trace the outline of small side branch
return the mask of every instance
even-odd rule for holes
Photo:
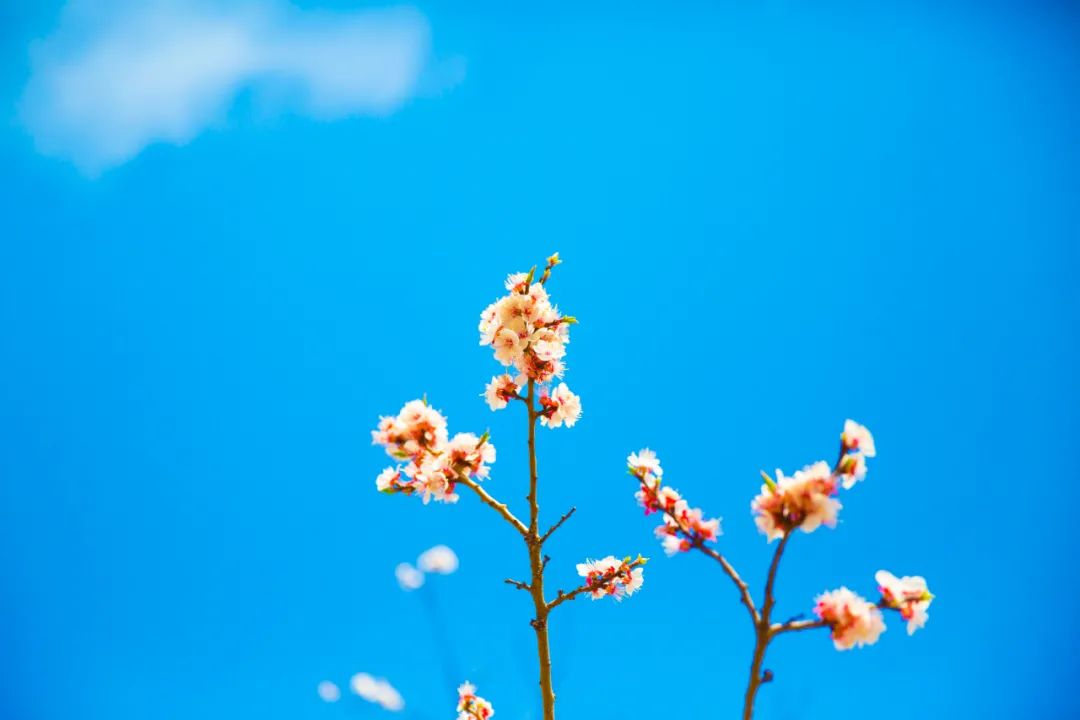
[[[576,507],[571,507],[558,521],[541,536],[539,543],[543,545],[550,536],[565,522],[573,515],[576,510]]]
[[[770,636],[774,637],[778,635],[790,632],[797,632],[822,628],[828,628],[829,624],[824,621],[818,620],[796,620],[783,623],[775,623],[770,628]]]
[[[459,475],[455,481],[471,489],[479,496],[482,501],[497,512],[524,537],[528,535],[528,527],[513,515],[505,504],[497,501],[481,487],[478,483],[463,475]]]
[[[695,547],[703,553],[718,562],[724,571],[736,586],[740,594],[741,602],[747,609],[755,626],[759,622],[760,618],[758,611],[754,603],[748,586],[735,569],[721,553],[699,542]]]
[[[661,508],[662,512],[674,522],[687,537],[692,538],[692,546],[717,562],[739,591],[741,601],[750,615],[752,621],[756,627],[760,621],[761,617],[754,602],[748,586],[728,560],[720,553],[714,549],[705,545],[704,540],[689,530],[678,516],[667,508]],[[646,489],[644,482],[639,478],[642,488]]]
[[[530,585],[524,582],[518,581],[510,578],[504,579],[504,583],[511,585],[520,590],[529,591],[532,589]]]

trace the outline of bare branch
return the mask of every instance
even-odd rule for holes
[[[570,508],[553,526],[546,531],[539,541],[541,545],[566,521],[573,515],[576,510],[576,506]]]
[[[781,623],[775,623],[769,628],[770,636],[776,636],[784,633],[810,630],[829,627],[829,623],[821,620],[798,620]]]
[[[504,583],[511,585],[520,590],[531,591],[531,586],[526,583],[508,578],[504,580]]]
[[[494,509],[524,537],[528,535],[528,527],[514,516],[505,504],[497,501],[489,494],[477,483],[466,476],[459,474],[455,481],[460,483],[473,490],[480,498],[483,502]]]

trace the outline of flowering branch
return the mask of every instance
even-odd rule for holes
[[[629,472],[637,478],[640,488],[635,495],[647,514],[661,510],[664,522],[656,531],[668,555],[696,549],[715,559],[740,591],[741,600],[750,613],[755,632],[755,643],[744,701],[743,720],[751,720],[757,692],[761,685],[775,679],[771,670],[762,668],[769,643],[778,635],[828,627],[836,649],[843,650],[874,643],[885,629],[881,610],[896,610],[908,623],[908,635],[924,625],[928,616],[926,611],[933,597],[922,577],[897,577],[882,570],[875,575],[882,599],[873,604],[843,588],[819,595],[814,611],[818,620],[792,619],[780,624],[770,620],[776,603],[776,578],[786,548],[796,528],[808,534],[822,525],[834,527],[841,504],[834,498],[840,488],[849,489],[866,476],[866,458],[876,456],[873,437],[866,428],[848,419],[842,432],[839,456],[833,467],[822,461],[786,477],[778,470],[776,480],[762,471],[764,486],[751,505],[757,526],[769,541],[779,540],[769,566],[760,609],[755,604],[746,584],[723,555],[708,545],[720,536],[719,519],[703,520],[701,510],[689,507],[676,490],[662,484],[662,469],[655,453],[646,449],[628,456]]]
[[[387,468],[376,478],[377,489],[388,494],[418,495],[427,501],[454,503],[459,499],[454,489],[463,484],[500,515],[524,539],[528,552],[530,575],[528,583],[508,578],[504,582],[531,595],[535,613],[530,622],[536,635],[543,720],[554,720],[555,696],[552,681],[548,620],[551,609],[579,593],[563,594],[549,603],[544,594],[544,574],[551,557],[542,553],[543,543],[576,512],[573,507],[545,532],[540,531],[536,434],[538,424],[549,428],[572,427],[581,415],[581,400],[561,380],[570,327],[578,322],[571,316],[561,315],[550,301],[545,287],[560,259],[557,253],[548,258],[538,281],[534,282],[536,269],[508,276],[505,286],[508,293],[481,312],[480,344],[492,347],[497,361],[518,373],[493,377],[482,395],[493,411],[505,408],[514,400],[526,406],[529,472],[527,525],[480,485],[488,477],[488,464],[495,462],[495,449],[487,437],[464,433],[448,438],[446,419],[423,400],[408,402],[396,417],[383,417],[372,434],[374,443],[383,446],[391,457],[407,465]],[[610,595],[621,601],[641,587],[643,558],[618,563],[611,557],[577,566],[594,598]],[[475,695],[475,689],[466,682],[459,690],[459,718],[484,720],[491,712],[490,704]]]
[[[632,561],[627,557],[621,564],[612,566],[614,559],[610,557],[592,564],[598,567],[601,563],[609,568],[602,571],[592,569],[589,564],[579,566],[579,574],[584,566],[591,568],[584,573],[587,582],[568,593],[558,590],[557,597],[547,604],[549,610],[582,594],[588,592],[594,600],[610,595],[621,601],[623,596],[629,596],[640,586],[641,568],[649,561],[641,556]],[[635,582],[635,577],[640,581],[632,590],[627,587]]]

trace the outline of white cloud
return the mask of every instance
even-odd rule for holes
[[[127,161],[154,142],[185,144],[205,128],[223,122],[240,91],[247,92],[262,106],[278,112],[295,112],[319,119],[390,114],[419,91],[422,80],[429,75],[430,39],[427,21],[416,9],[400,8],[334,14],[305,12],[274,3],[228,8],[203,2],[182,4],[168,0],[71,0],[55,33],[32,49],[32,73],[20,104],[20,115],[41,153],[68,158],[90,176]]]

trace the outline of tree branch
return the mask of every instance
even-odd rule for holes
[[[455,481],[473,490],[480,498],[483,502],[495,510],[524,537],[528,535],[528,528],[510,512],[506,504],[498,502],[477,483],[464,475],[459,474]]]
[[[779,565],[787,544],[791,536],[791,531],[788,531],[783,534],[777,547],[770,565],[765,588],[761,618],[762,622],[767,625],[770,620],[772,610],[775,604],[774,588]]]
[[[509,584],[520,590],[531,591],[531,586],[526,583],[508,578],[504,580],[504,583]]]
[[[566,521],[573,515],[576,510],[576,506],[569,509],[553,526],[546,531],[539,541],[542,546],[550,536]]]
[[[732,581],[739,591],[742,604],[746,607],[755,626],[761,619],[750,592],[748,586],[728,560],[716,550],[705,545],[703,540],[692,533],[675,514],[666,508],[661,508],[662,513],[672,519],[686,536],[693,538],[692,546],[719,563],[725,573]],[[650,490],[645,485],[643,480],[639,477],[639,482],[643,490]]]

